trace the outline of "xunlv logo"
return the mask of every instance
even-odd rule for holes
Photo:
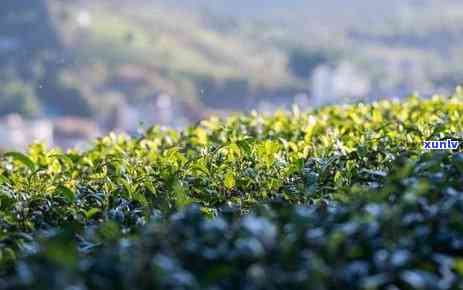
[[[450,139],[448,139],[444,141],[424,141],[423,145],[423,149],[432,150],[448,149],[449,150],[457,149],[459,146],[459,141],[454,141]]]

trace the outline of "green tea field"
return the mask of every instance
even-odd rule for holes
[[[96,290],[215,289],[463,289],[463,150],[423,150],[425,140],[463,140],[463,91],[458,89],[454,96],[425,99],[411,97],[404,101],[386,100],[374,103],[324,107],[305,113],[296,108],[290,113],[281,112],[272,115],[242,114],[223,119],[215,118],[206,119],[182,131],[151,128],[134,137],[112,134],[94,141],[92,148],[86,151],[50,149],[40,144],[32,144],[28,153],[6,152],[0,157],[0,289]]]

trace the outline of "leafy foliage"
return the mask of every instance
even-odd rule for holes
[[[423,140],[461,139],[463,102],[458,94],[450,99],[436,97],[430,100],[384,101],[368,105],[361,104],[339,107],[327,107],[311,112],[278,113],[273,116],[241,115],[222,120],[212,118],[182,132],[152,128],[136,139],[113,134],[95,141],[95,146],[86,152],[50,150],[39,144],[31,146],[29,154],[9,153],[3,155],[0,168],[0,274],[0,289],[65,289],[72,286],[81,289],[384,289],[454,289],[462,286],[462,245],[461,203],[463,156],[458,152],[422,153]]]
[[[462,260],[463,223],[461,217],[463,207],[462,190],[463,154],[439,153],[425,155],[416,160],[402,158],[397,161],[382,190],[367,190],[364,194],[372,199],[360,198],[348,204],[290,206],[286,203],[277,201],[254,208],[251,213],[243,217],[235,207],[222,207],[218,216],[212,219],[206,217],[197,205],[167,217],[154,212],[151,221],[138,235],[124,236],[116,222],[109,221],[98,226],[78,230],[80,241],[75,241],[67,228],[48,234],[46,239],[33,244],[35,250],[18,264],[3,281],[6,289],[64,289],[72,286],[84,289],[458,289],[463,286]]]
[[[11,113],[18,112],[25,115],[32,116],[37,114],[40,110],[40,105],[32,87],[22,82],[17,81],[15,82],[3,82],[0,91],[0,102],[2,103],[2,107],[0,110],[0,115],[10,114]]]

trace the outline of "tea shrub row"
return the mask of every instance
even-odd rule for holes
[[[253,208],[249,214],[244,216],[233,206],[223,207],[216,218],[207,218],[198,206],[192,206],[167,217],[155,213],[150,221],[137,235],[124,235],[116,221],[108,221],[96,227],[82,227],[67,228],[47,234],[27,247],[28,254],[17,263],[0,282],[2,289],[205,289],[462,289],[463,282],[463,153],[440,153],[426,154],[416,160],[403,158],[396,161],[381,190],[368,190],[358,199],[346,204],[324,204],[292,206],[282,201],[272,201]],[[72,233],[78,233],[79,241],[72,238]]]
[[[219,289],[455,289],[461,286],[461,214],[460,208],[462,155],[457,152],[423,154],[422,145],[424,140],[462,140],[463,93],[458,92],[451,98],[435,97],[429,100],[383,101],[368,105],[331,106],[310,112],[278,113],[270,117],[256,114],[206,120],[181,132],[151,128],[136,138],[113,135],[96,140],[94,146],[86,152],[50,150],[39,144],[32,145],[29,154],[5,153],[0,159],[0,288],[15,289]]]

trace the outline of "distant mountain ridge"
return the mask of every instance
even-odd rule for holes
[[[382,1],[360,0],[326,0],[322,1],[314,0],[268,0],[264,1],[260,0],[237,0],[233,1],[221,0],[161,0],[171,5],[177,5],[183,8],[188,7],[191,9],[201,9],[220,14],[226,17],[251,18],[255,20],[263,20],[278,21],[298,25],[308,24],[312,22],[321,22],[328,25],[333,25],[340,24],[345,25],[362,23],[366,21],[373,21],[377,20],[381,21],[385,18],[395,13],[402,7],[406,5],[427,5],[436,0],[398,0]]]

